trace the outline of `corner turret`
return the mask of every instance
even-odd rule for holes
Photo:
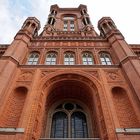
[[[38,31],[40,28],[40,23],[38,19],[34,17],[28,17],[23,24],[22,29],[21,27],[21,31],[20,29],[15,38],[16,40],[17,35],[21,34],[25,34],[24,33],[28,35],[30,38],[34,37],[38,35]]]
[[[108,37],[113,34],[118,34],[122,36],[124,38],[120,31],[117,29],[117,27],[114,22],[110,17],[104,17],[100,19],[98,23],[98,28],[100,31],[100,35],[105,38]]]

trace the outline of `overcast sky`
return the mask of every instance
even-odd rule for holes
[[[119,30],[120,30],[129,44],[140,44],[140,0],[0,0],[0,44],[4,44],[12,42],[15,35],[21,27],[26,18],[30,16],[34,16],[40,20],[42,29],[46,23],[48,14],[50,9],[50,5],[56,4],[60,7],[77,7],[81,4],[83,4],[87,5],[89,16],[90,14],[91,21],[97,32],[99,33],[97,26],[98,20],[104,16],[110,16],[114,21]]]

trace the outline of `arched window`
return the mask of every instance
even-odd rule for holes
[[[90,24],[90,20],[89,17],[84,17],[86,18],[82,18],[84,19],[82,20],[84,24],[85,25]]]
[[[57,112],[53,115],[52,124],[51,137],[54,138],[67,138],[68,136],[68,118],[66,114],[66,113],[59,111],[61,112]]]
[[[38,63],[39,55],[38,53],[34,52],[32,53],[31,53],[28,59],[28,60],[27,64],[30,65],[36,65]]]
[[[48,20],[48,24],[53,25],[54,25],[55,21],[56,20],[52,17],[51,16]]]
[[[85,52],[84,54],[83,52],[82,58],[83,64],[86,65],[91,65],[95,62],[93,62],[93,58],[91,53]]]
[[[52,119],[51,134],[51,138],[88,138],[88,133],[86,117],[84,113],[83,112],[83,108],[80,106],[76,104],[72,103],[65,103],[56,107],[55,111],[58,111],[53,115]],[[65,112],[67,113],[64,113]]]
[[[45,63],[48,65],[55,65],[56,63],[56,53],[52,52],[50,53],[48,53],[46,59]]]
[[[75,63],[74,54],[70,52],[66,52],[64,56],[64,64],[67,65],[74,65]]]
[[[104,22],[102,26],[106,34],[107,33],[109,32],[109,28],[107,24],[105,23]]]
[[[104,65],[112,65],[111,58],[109,54],[105,52],[101,52],[100,55],[101,64]]]
[[[0,59],[4,53],[5,52],[0,52]]]
[[[88,137],[87,126],[86,119],[85,115],[81,112],[74,112],[71,117],[71,128],[72,138],[87,138]]]
[[[108,25],[113,29],[115,29],[116,28],[113,22],[108,22]]]

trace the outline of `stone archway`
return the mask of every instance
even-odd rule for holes
[[[77,72],[56,72],[58,73],[49,74],[51,75],[45,77],[41,82],[40,91],[39,89],[40,94],[38,96],[40,102],[38,104],[37,115],[35,121],[33,132],[34,132],[34,138],[36,134],[37,135],[39,135],[35,137],[40,137],[41,133],[42,130],[43,132],[44,127],[43,125],[46,118],[44,117],[43,119],[44,113],[46,110],[49,111],[49,109],[59,98],[64,100],[65,94],[63,94],[62,98],[60,93],[58,96],[60,97],[56,98],[54,97],[57,96],[55,92],[57,88],[61,86],[63,87],[64,85],[68,90],[69,86],[68,85],[72,84],[72,86],[76,86],[75,88],[79,87],[78,86],[88,93],[89,94],[84,94],[84,92],[82,93],[82,97],[81,97],[78,95],[79,93],[75,95],[73,93],[70,97],[66,96],[66,98],[75,98],[78,102],[79,98],[82,102],[82,103],[86,105],[90,111],[90,114],[96,114],[95,117],[96,118],[95,121],[98,127],[99,132],[101,140],[102,139],[108,139],[108,135],[111,135],[111,138],[115,139],[115,135],[112,130],[111,134],[107,133],[107,129],[105,123],[104,117],[106,116],[108,118],[107,122],[108,120],[110,127],[112,127],[111,129],[113,129],[113,127],[111,123],[110,124],[109,112],[108,112],[106,103],[103,90],[102,91],[102,87],[97,79],[83,72],[78,72],[78,75]],[[106,108],[105,114],[103,116],[103,107]],[[102,99],[102,104],[104,104],[104,106],[101,105],[101,101]],[[93,136],[97,134],[94,134],[90,137],[95,137]],[[91,115],[91,119],[92,118],[95,116]],[[39,120],[44,120],[42,121]],[[39,117],[38,115],[39,113]]]
[[[85,109],[83,109],[87,115],[87,120],[91,120],[87,123],[89,124],[92,124],[93,127],[89,129],[89,137],[99,137],[97,125],[97,119],[95,113],[96,115],[95,107],[96,106],[92,105],[96,103],[93,103],[93,98],[92,91],[82,82],[74,79],[77,77],[73,78],[72,79],[73,75],[69,76],[69,78],[61,80],[53,84],[53,86],[49,89],[48,94],[46,101],[46,113],[48,117],[49,115],[50,117],[53,113],[54,109],[56,105],[54,104],[60,104],[61,101],[61,103],[68,102],[74,102],[79,105],[80,105]],[[48,129],[50,125],[51,121],[51,118],[46,125],[44,122],[45,126],[44,127],[48,126],[46,132],[50,132],[51,128],[49,129]],[[49,133],[48,135],[47,133],[46,137],[50,137]],[[50,119],[47,117],[46,118],[45,120]],[[92,125],[88,125],[90,126]]]

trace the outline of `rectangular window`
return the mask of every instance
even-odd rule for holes
[[[68,22],[66,21],[64,21],[64,24],[63,31],[67,31],[68,29]]]
[[[70,21],[70,31],[74,31],[74,21]]]

